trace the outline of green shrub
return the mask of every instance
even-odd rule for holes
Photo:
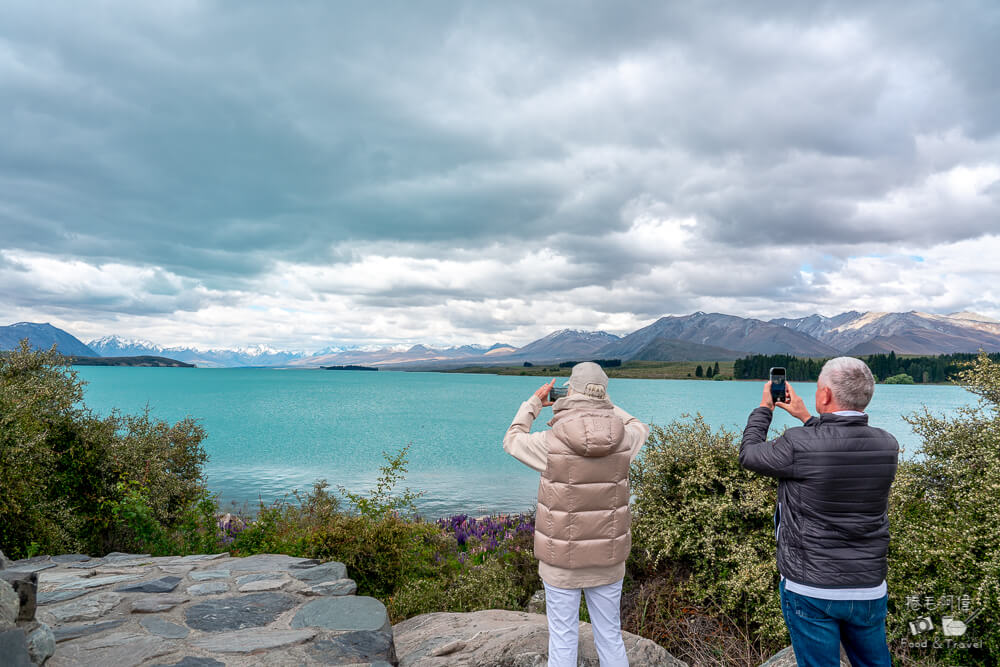
[[[657,578],[670,570],[688,607],[705,610],[711,615],[738,619],[765,646],[780,648],[787,640],[778,596],[773,521],[777,485],[774,480],[751,473],[739,465],[737,435],[723,428],[713,432],[700,415],[660,427],[653,425],[642,455],[632,464],[631,483],[635,499],[632,506],[633,549],[628,564],[631,578],[640,581]],[[685,605],[669,605],[664,608],[677,608]]]
[[[883,382],[885,384],[904,384],[908,385],[915,384],[915,381],[913,377],[905,373],[901,373],[886,378]]]
[[[995,665],[1000,661],[1000,603],[1000,503],[1000,365],[983,354],[970,366],[958,374],[957,381],[982,399],[978,406],[959,408],[954,417],[935,416],[925,409],[907,419],[924,441],[912,459],[900,465],[890,501],[889,602],[888,634],[898,656],[916,660],[930,657],[944,664]],[[967,594],[968,611],[982,609],[976,620],[970,623],[965,636],[949,638],[958,641],[982,640],[982,647],[969,649],[948,648],[941,633],[941,617],[949,611],[927,606],[925,596],[931,596],[938,606],[943,596],[953,596],[954,616],[960,620],[969,614],[962,612],[960,598]],[[928,614],[935,620],[936,632],[916,637],[910,636],[907,622]],[[928,638],[944,644],[939,648],[903,650],[903,642]]]
[[[82,403],[84,384],[57,351],[33,351],[24,340],[17,350],[0,354],[0,490],[0,548],[15,558],[34,552],[83,551],[102,554],[112,550],[127,550],[147,539],[162,540],[188,520],[206,493],[200,468],[207,456],[200,445],[205,433],[193,419],[184,419],[172,425],[152,418],[148,412],[124,416],[117,412],[100,419]]]

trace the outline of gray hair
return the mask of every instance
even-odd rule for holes
[[[863,411],[871,400],[874,390],[874,378],[867,364],[859,359],[852,357],[838,357],[825,362],[819,376],[818,383],[830,388],[836,402],[845,409],[859,411]]]

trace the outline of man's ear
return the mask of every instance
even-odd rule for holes
[[[820,394],[819,396],[820,400],[820,404],[824,406],[832,404],[832,390],[828,387],[824,386],[819,388]]]

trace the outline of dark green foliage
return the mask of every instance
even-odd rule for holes
[[[32,551],[51,553],[78,551],[101,554],[113,550],[127,550],[149,540],[165,545],[169,535],[186,522],[190,523],[206,493],[200,470],[206,456],[201,444],[205,432],[192,418],[171,425],[144,414],[97,417],[82,404],[83,384],[57,351],[33,351],[24,340],[19,349],[0,356],[0,490],[0,546],[9,556],[20,557]]]
[[[704,371],[703,367],[699,364],[696,368],[695,372],[695,376],[700,378],[704,376]]]
[[[932,356],[898,357],[893,351],[888,354],[877,354],[858,357],[867,363],[875,378],[887,378],[903,374],[911,376],[915,383],[940,383],[949,381],[964,366],[977,358],[976,354],[960,353]],[[784,355],[751,355],[734,362],[734,379],[767,379],[770,367],[781,366],[786,368],[789,381],[816,381],[826,359],[807,359]],[[1000,353],[991,353],[986,356],[994,362],[1000,362]]]

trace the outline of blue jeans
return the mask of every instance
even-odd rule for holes
[[[779,586],[782,611],[791,639],[797,663],[801,667],[835,667],[839,666],[840,646],[841,642],[853,667],[892,667],[887,641],[885,622],[887,611],[887,595],[875,600],[825,600],[802,595],[786,589],[783,579]]]

